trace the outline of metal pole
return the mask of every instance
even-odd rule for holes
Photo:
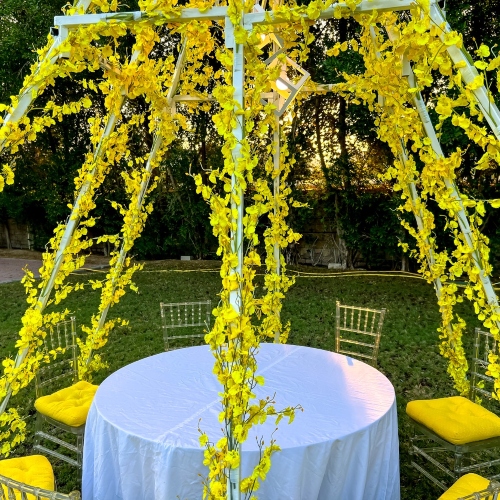
[[[280,166],[280,119],[276,114],[275,121],[275,128],[273,136],[274,148],[274,172],[275,176],[273,180],[274,210],[275,221],[279,211],[279,206],[277,198],[280,192],[280,172],[279,174]],[[281,261],[280,263],[281,253],[279,243],[275,241],[274,246],[274,256],[276,268],[276,273],[279,277],[281,274]],[[280,331],[275,331],[274,343],[280,343]],[[275,101],[279,99],[279,94],[275,91]],[[277,316],[281,316],[279,312],[276,312]]]
[[[150,154],[146,165],[145,176],[142,181],[139,195],[137,201],[137,210],[139,211],[142,207],[147,189],[150,181],[152,171],[154,167],[156,156],[162,145],[163,139],[159,131],[162,127],[158,127]],[[167,95],[167,106],[171,107],[175,93],[177,89],[183,67],[185,63],[187,48],[186,40],[183,40],[182,47],[178,59],[172,80],[172,84]],[[130,242],[122,241],[118,259],[115,265],[115,273],[112,279],[112,295],[116,287],[116,282],[123,268],[123,264],[130,246]],[[109,305],[103,309],[97,326],[93,333],[96,334],[104,326],[109,310],[111,306]],[[85,363],[88,366],[91,360],[93,352],[93,347],[91,347],[89,354]]]
[[[80,223],[79,208],[81,202],[90,190],[91,182],[85,180],[80,189],[74,204],[54,259],[54,266],[48,281],[41,291],[35,308],[42,313],[45,308],[64,259],[64,252],[71,242],[74,232]],[[99,143],[96,148],[93,159],[94,165],[96,165],[104,153],[103,145],[114,130],[117,120],[117,116],[113,111],[109,116],[102,136]],[[15,362],[15,368],[18,368],[24,360],[28,352],[28,347],[17,354]],[[4,412],[13,390],[8,386],[6,395],[0,406],[0,415]],[[120,97],[119,108],[123,106],[126,94],[122,92]],[[131,58],[132,63],[138,58],[139,52],[136,51]],[[98,167],[94,166],[89,176],[93,178]]]
[[[234,169],[231,180],[231,184],[233,196],[237,198],[237,203],[232,197],[231,204],[232,213],[237,212],[237,217],[231,219],[232,225],[236,225],[236,230],[231,229],[231,252],[237,255],[238,263],[235,269],[231,271],[241,277],[244,257],[243,238],[244,194],[236,175],[239,160],[242,156],[241,151],[241,143],[244,138],[244,115],[237,115],[236,124],[233,130],[233,134],[237,142],[232,151],[232,157],[234,165]],[[231,36],[226,37],[226,45],[233,45],[233,76],[232,81],[234,89],[234,99],[236,103],[234,111],[245,108],[244,101],[244,46],[235,42]],[[227,490],[227,500],[240,500],[240,466],[228,469]],[[242,314],[242,291],[240,285],[236,290],[230,291],[230,303],[237,313]],[[228,447],[229,451],[236,450],[241,455],[241,444],[233,437],[230,423],[228,435]],[[226,17],[226,31],[229,24],[234,28],[229,17]]]

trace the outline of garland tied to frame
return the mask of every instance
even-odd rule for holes
[[[447,157],[436,158],[431,139],[426,135],[413,103],[415,94],[433,83],[432,71],[437,71],[449,81],[449,88],[457,92],[458,98],[452,99],[446,95],[438,97],[435,110],[439,117],[438,131],[450,116],[452,125],[462,128],[470,139],[484,150],[484,154],[476,166],[477,170],[490,168],[500,162],[500,143],[481,123],[483,117],[472,92],[486,81],[483,72],[470,84],[464,84],[459,71],[463,65],[454,65],[445,49],[450,45],[461,47],[461,37],[455,32],[443,34],[444,26],[437,26],[429,19],[428,4],[415,7],[410,22],[398,23],[395,13],[364,15],[356,18],[362,27],[361,47],[351,40],[351,47],[362,54],[366,68],[364,76],[344,75],[346,80],[343,91],[347,97],[352,93],[380,115],[376,122],[380,138],[390,146],[396,158],[401,157],[402,143],[407,161],[396,160],[394,166],[389,168],[384,176],[386,180],[395,179],[394,189],[402,192],[403,203],[399,210],[419,214],[424,226],[418,230],[403,220],[402,224],[416,240],[417,248],[411,252],[421,264],[420,272],[430,282],[439,280],[443,283],[438,302],[442,318],[440,352],[449,361],[448,371],[459,394],[468,395],[469,385],[466,375],[468,366],[462,343],[462,335],[466,322],[453,311],[454,305],[465,297],[472,301],[478,317],[496,338],[500,338],[498,308],[488,303],[480,277],[474,251],[480,256],[480,265],[486,276],[490,275],[488,240],[479,230],[485,211],[484,200],[473,200],[462,194],[459,200],[454,196],[447,181],[454,180],[461,161],[461,152],[459,148]],[[453,250],[438,250],[433,233],[435,228],[434,215],[425,207],[428,199],[434,199],[446,215],[447,221],[445,229],[451,233],[455,246]],[[475,52],[481,59],[474,64],[479,71],[496,70],[500,65],[500,58],[496,57],[487,63],[484,59],[491,53],[484,44]],[[403,53],[412,64],[417,86],[411,88],[408,81],[401,78]],[[473,249],[468,244],[460,230],[461,210],[465,207],[468,213]],[[500,368],[496,355],[490,355],[489,373],[496,379],[493,397],[498,398]],[[455,281],[465,277],[469,282],[461,295]],[[419,186],[419,197],[415,204],[410,189],[411,182]],[[377,35],[377,48],[373,43],[371,28],[375,24],[381,28]],[[486,200],[494,208],[500,207],[500,200]],[[383,108],[377,103],[377,92],[386,103]],[[393,37],[384,36],[383,30],[393,32]],[[428,258],[431,251],[435,261],[430,265]],[[339,45],[333,51],[348,49]],[[413,152],[419,160],[411,157]]]
[[[76,217],[79,222],[55,280],[54,305],[85,284],[65,283],[69,273],[84,266],[83,252],[92,246],[86,231],[96,223],[90,214],[95,205],[93,197],[113,165],[126,166],[122,176],[131,202],[125,207],[114,205],[124,218],[121,234],[104,236],[100,241],[121,242],[126,253],[139,236],[152,206],[141,204],[141,184],[147,181],[180,127],[189,129],[189,120],[182,114],[169,115],[168,93],[174,68],[174,55],[161,59],[149,58],[158,39],[157,26],[165,25],[188,42],[186,62],[179,83],[179,94],[202,95],[210,87],[219,109],[212,118],[223,141],[224,167],[194,178],[196,189],[211,207],[210,221],[220,246],[222,289],[213,329],[205,337],[215,357],[215,373],[223,387],[221,420],[226,431],[216,443],[200,429],[209,474],[204,484],[204,498],[212,499],[226,498],[228,470],[239,466],[239,452],[230,442],[244,443],[252,426],[272,416],[277,422],[286,415],[291,422],[298,407],[276,410],[273,398],[255,401],[254,388],[265,381],[257,375],[255,357],[260,341],[278,333],[284,342],[290,327],[280,323],[281,302],[293,279],[276,272],[275,245],[282,249],[300,237],[286,225],[290,191],[285,181],[294,161],[289,157],[284,136],[278,169],[272,162],[273,145],[269,138],[276,128],[275,104],[261,101],[261,94],[272,91],[281,66],[265,66],[262,38],[272,32],[284,40],[285,52],[277,57],[283,65],[287,56],[298,63],[305,60],[314,37],[309,31],[309,23],[332,5],[334,18],[354,16],[361,26],[361,36],[336,45],[327,53],[334,56],[350,48],[364,56],[364,74],[344,75],[345,82],[335,88],[354,103],[364,102],[377,115],[378,136],[390,146],[397,160],[383,175],[402,196],[401,211],[414,213],[423,221],[420,228],[401,221],[417,243],[412,252],[421,265],[420,272],[428,280],[442,283],[439,293],[441,353],[449,360],[448,371],[461,394],[468,391],[467,364],[461,340],[465,322],[453,310],[464,296],[472,302],[478,317],[499,341],[499,308],[487,301],[478,268],[490,275],[488,240],[479,229],[486,211],[485,201],[454,196],[451,188],[462,159],[460,149],[439,157],[414,105],[422,90],[434,84],[436,72],[447,81],[451,94],[438,97],[433,104],[439,120],[437,131],[448,120],[484,151],[476,170],[491,168],[500,161],[500,142],[486,131],[473,91],[487,82],[487,73],[495,71],[499,80],[500,57],[491,57],[490,49],[483,44],[476,50],[478,75],[474,81],[465,85],[460,73],[461,65],[454,65],[445,49],[449,46],[461,47],[462,39],[456,32],[447,33],[430,20],[428,0],[412,7],[411,18],[401,18],[395,13],[354,13],[359,0],[347,0],[342,7],[338,2],[314,0],[304,7],[291,2],[270,5],[281,24],[257,25],[249,32],[240,25],[242,14],[253,9],[253,3],[230,0],[228,13],[237,43],[244,45],[246,74],[244,107],[239,106],[232,83],[233,50],[219,45],[215,34],[222,24],[202,19],[182,24],[169,24],[169,19],[180,15],[181,9],[173,0],[140,0],[139,7],[148,16],[129,25],[118,20],[80,27],[57,50],[71,55],[57,64],[36,64],[22,91],[35,87],[38,95],[60,78],[104,67],[102,81],[81,80],[88,94],[78,101],[63,103],[48,102],[40,113],[0,127],[0,138],[12,154],[62,117],[92,106],[92,94],[99,91],[105,95],[106,118],[96,117],[90,121],[91,148],[75,182],[76,190],[88,182],[88,190],[79,202]],[[47,326],[62,320],[68,313],[44,313],[37,296],[47,286],[66,227],[59,225],[49,245],[54,252],[45,254],[40,285],[28,271],[24,279],[28,304],[16,348],[29,351],[23,363],[15,368],[13,360],[4,360],[0,394],[3,399],[9,386],[15,394],[30,382],[41,363],[50,361],[40,349]],[[146,95],[150,130],[163,139],[154,159],[147,154],[133,158],[128,148],[131,129],[145,124],[145,115],[122,116],[122,92],[130,99]],[[115,249],[106,281],[91,281],[92,288],[101,288],[100,314],[118,302],[128,285],[133,290],[132,275],[140,268]],[[100,326],[98,313],[84,329],[87,339],[81,339],[80,375],[88,378],[104,364],[98,355],[90,354],[104,346],[115,319]],[[0,416],[2,451],[5,455],[24,437],[25,425],[12,407]],[[240,482],[241,491],[250,499],[271,466],[271,454],[280,448],[273,439],[262,451],[261,458],[250,476]],[[454,249],[438,249],[434,235],[434,216],[425,204],[432,198],[447,217],[446,229],[454,240]],[[243,262],[239,262],[231,242],[242,194],[249,199],[242,222],[246,245]],[[262,264],[256,248],[263,238],[266,255],[265,294],[256,296],[255,268]],[[124,60],[114,49],[129,30],[135,37],[136,59]],[[92,0],[90,12],[117,12],[117,0]],[[491,354],[488,373],[496,378],[494,398],[500,389],[500,359]],[[14,181],[14,165],[3,165],[0,175],[0,189]],[[246,137],[238,139],[234,134],[236,123],[244,117]],[[468,241],[460,230],[462,214],[467,213],[470,232]],[[415,85],[402,76],[403,63],[411,64]],[[256,230],[258,222],[266,216],[270,223],[261,238]],[[184,105],[192,112],[210,110],[210,103]],[[213,4],[196,0],[184,6],[208,10]],[[242,303],[238,312],[231,304],[230,295],[237,290]],[[469,280],[462,295],[458,290],[456,278]],[[118,125],[108,137],[103,134],[112,119]],[[269,185],[279,174],[279,189],[274,193]],[[67,7],[66,15],[83,14],[77,7]],[[259,148],[264,143],[268,151],[260,164]],[[11,105],[0,108],[12,113],[18,101],[13,99]],[[40,62],[48,52],[50,44],[39,52]],[[500,200],[485,200],[494,208],[500,207]],[[221,68],[205,64],[215,57]],[[238,147],[241,156],[235,161],[232,153]]]

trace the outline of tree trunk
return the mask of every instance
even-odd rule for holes
[[[348,251],[346,243],[343,237],[343,231],[342,226],[340,222],[339,215],[339,208],[338,193],[335,193],[335,213],[334,228],[338,245],[340,261],[343,270],[348,267]]]
[[[337,137],[340,150],[340,155],[337,164],[339,171],[339,176],[342,181],[343,195],[346,199],[350,196],[351,188],[351,176],[347,143],[347,104],[346,100],[342,95],[337,95],[339,105],[337,123]],[[338,194],[335,195],[336,213],[336,221],[337,233],[339,240],[339,245],[342,250],[342,264],[344,268],[353,269],[354,265],[354,261],[355,251],[348,248],[343,236],[343,230],[339,215],[340,210],[338,198]],[[347,19],[339,19],[339,42],[347,41]]]
[[[320,158],[321,168],[323,172],[325,179],[327,179],[327,168],[324,156],[321,137],[320,116],[320,96],[316,95],[314,98],[315,122],[316,140],[318,152]]]
[[[401,271],[408,272],[409,272],[409,259],[407,254],[405,253],[402,254],[401,265]]]
[[[9,223],[7,218],[4,225],[5,236],[7,245],[7,249],[11,250],[12,248],[10,234]]]

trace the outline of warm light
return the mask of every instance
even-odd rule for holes
[[[286,85],[281,77],[276,80],[276,85],[278,89],[284,91],[289,90],[287,85]]]
[[[279,56],[284,53],[284,49],[282,48],[268,58],[264,63],[269,67],[274,67],[279,64],[281,70],[279,76],[271,85],[274,90],[274,95],[266,99],[271,99],[277,107],[275,112],[276,116],[281,117],[293,101],[298,93],[309,77],[309,73],[301,67],[294,61],[288,57],[278,59]],[[290,81],[288,74],[288,68],[293,71],[302,75],[298,81]],[[265,104],[267,103],[262,98],[261,100]]]
[[[289,87],[288,86],[285,82],[286,82],[288,81],[288,77],[286,69],[286,65],[283,65],[280,74],[279,78],[276,81],[276,85],[278,89],[278,90],[285,91],[290,91]]]

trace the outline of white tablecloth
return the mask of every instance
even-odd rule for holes
[[[303,407],[292,424],[283,419],[274,435],[282,451],[273,454],[271,471],[257,492],[259,500],[365,500],[400,499],[397,419],[394,390],[387,378],[377,370],[359,361],[327,351],[291,345],[263,344],[257,358],[260,373],[267,381],[257,392],[260,396],[276,394],[276,408],[299,404]],[[198,425],[216,442],[222,435],[218,415],[221,408],[217,394],[221,389],[212,372],[213,358],[206,346],[177,350],[153,356],[124,367],[107,378],[98,389],[88,416],[85,437],[83,471],[83,500],[202,500],[201,475],[206,476],[206,470],[202,463],[203,453],[198,441]],[[255,438],[263,436],[267,444],[275,427],[273,419],[255,430],[243,445],[242,476],[247,476],[257,461],[258,451]]]

